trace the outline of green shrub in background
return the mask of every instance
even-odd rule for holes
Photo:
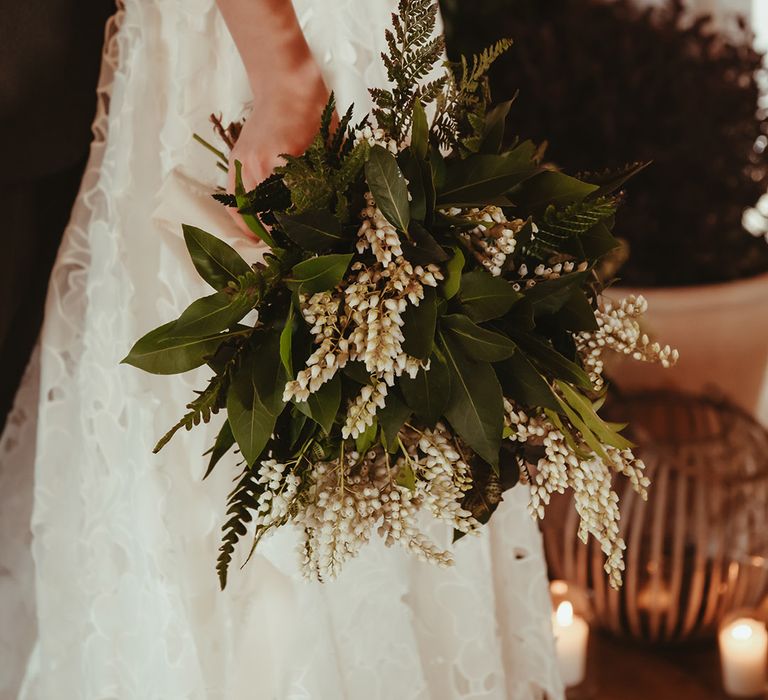
[[[520,92],[521,98],[512,108],[511,131],[548,144],[547,159],[571,173],[587,162],[613,168],[638,160],[653,160],[653,164],[632,180],[616,233],[627,240],[633,255],[620,274],[628,285],[667,286],[716,282],[746,277],[768,271],[768,248],[762,235],[751,235],[742,227],[742,214],[768,190],[768,113],[757,109],[759,94],[757,75],[763,57],[751,48],[751,36],[743,25],[728,39],[716,33],[707,17],[689,18],[678,0],[657,9],[641,9],[628,0],[605,2],[596,0],[442,0],[450,56],[469,53],[502,36],[512,36],[516,44],[492,71],[491,82],[497,100]]]

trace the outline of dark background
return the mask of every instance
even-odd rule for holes
[[[0,30],[0,152],[3,156],[0,171],[0,210],[2,214],[2,252],[0,256],[0,428],[4,423],[22,373],[35,342],[41,322],[48,278],[83,172],[91,138],[90,126],[95,111],[97,82],[106,21],[116,8],[110,0],[2,0]]]

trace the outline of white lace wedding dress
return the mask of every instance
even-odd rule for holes
[[[457,566],[445,571],[377,543],[348,565],[337,583],[309,584],[298,577],[292,532],[277,533],[242,571],[234,567],[227,590],[219,593],[213,565],[234,465],[222,463],[204,485],[201,454],[211,445],[217,427],[179,435],[160,455],[152,456],[153,442],[176,418],[202,377],[154,377],[118,363],[138,336],[171,318],[205,290],[188,260],[178,226],[183,220],[225,236],[253,258],[225,211],[208,197],[217,177],[209,155],[192,141],[193,130],[208,132],[207,116],[214,109],[233,119],[244,113],[249,95],[240,59],[212,0],[128,0],[108,27],[91,161],[52,277],[44,332],[0,448],[0,697],[4,700],[230,700],[273,699],[351,700],[556,699],[563,696],[553,656],[545,568],[538,531],[526,513],[524,488],[510,492],[487,532],[456,545]],[[319,64],[342,105],[353,101],[365,108],[367,85],[383,82],[378,57],[392,0],[296,1],[296,9]]]

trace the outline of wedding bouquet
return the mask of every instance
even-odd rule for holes
[[[613,471],[625,475],[642,496],[649,483],[620,427],[597,415],[605,394],[602,354],[608,349],[668,365],[676,359],[674,351],[650,343],[637,324],[645,302],[631,297],[617,306],[601,301],[597,264],[618,244],[610,232],[623,184],[641,165],[582,181],[542,165],[542,150],[526,140],[500,151],[510,101],[490,108],[486,71],[510,43],[502,42],[428,80],[443,54],[442,38],[434,36],[437,6],[430,0],[401,0],[383,57],[392,89],[371,89],[374,110],[362,123],[353,126],[351,108],[333,129],[334,101],[328,103],[316,138],[302,156],[285,156],[285,165],[251,191],[244,191],[238,167],[235,195],[215,194],[222,203],[235,208],[268,249],[260,262],[246,261],[213,234],[184,225],[184,238],[196,270],[215,292],[195,302],[176,319],[146,334],[124,361],[154,374],[183,373],[207,364],[214,374],[178,424],[158,443],[157,451],[181,428],[190,429],[223,409],[227,415],[210,453],[206,477],[229,450],[239,450],[242,469],[231,494],[217,568],[223,588],[237,542],[249,532],[255,546],[268,531],[292,523],[302,532],[301,563],[306,575],[327,581],[377,533],[387,544],[400,543],[419,557],[446,565],[453,557],[425,534],[423,512],[449,524],[457,538],[487,523],[506,490],[522,479],[531,485],[531,514],[541,517],[552,493],[573,488],[584,539],[589,532],[602,543],[611,584],[620,584],[624,543],[619,536],[617,496],[610,486]],[[241,322],[254,309],[258,316],[253,326]]]

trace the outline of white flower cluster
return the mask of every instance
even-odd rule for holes
[[[388,150],[393,154],[397,155],[400,149],[396,140],[388,137],[385,131],[380,128],[375,128],[367,125],[362,129],[355,132],[355,143],[367,142],[371,146],[378,145]]]
[[[548,266],[541,264],[535,267],[533,271],[529,271],[527,264],[521,264],[517,271],[520,279],[512,285],[516,292],[524,288],[528,289],[534,286],[539,281],[556,279],[564,274],[568,274],[572,272],[583,272],[589,267],[587,262],[576,263],[572,261],[566,261],[564,262],[555,264]]]
[[[583,365],[596,387],[600,388],[604,382],[602,375],[604,367],[603,354],[607,350],[631,356],[635,360],[660,363],[665,368],[673,366],[679,358],[679,352],[668,345],[662,347],[658,342],[652,342],[646,334],[642,333],[639,322],[640,317],[647,311],[647,302],[644,297],[632,295],[620,301],[615,307],[610,301],[604,301],[603,308],[596,311],[597,330],[579,333],[575,337],[577,348],[581,356]]]
[[[356,438],[372,424],[377,410],[384,407],[388,389],[403,372],[414,378],[423,363],[404,352],[403,315],[409,305],[418,306],[424,295],[424,286],[435,286],[443,277],[439,267],[414,265],[404,258],[400,238],[395,227],[390,224],[375,205],[372,195],[368,192],[358,235],[357,249],[360,254],[370,250],[377,262],[368,266],[359,261],[353,264],[350,277],[340,289],[315,294],[308,298],[300,297],[302,313],[319,345],[295,379],[286,383],[283,400],[305,401],[350,361],[362,361],[371,377],[371,384],[363,387],[360,394],[351,404],[342,431],[343,438]]]
[[[292,468],[295,463],[286,465],[272,459],[261,462],[258,472],[259,477],[256,484],[264,489],[258,496],[254,517],[254,522],[257,533],[281,526],[289,520],[294,509],[296,497],[301,479],[293,473]]]
[[[310,465],[300,479],[294,472],[295,463],[285,466],[272,460],[261,463],[259,483],[266,489],[258,498],[259,510],[256,514],[257,532],[292,521],[303,533],[299,552],[306,577],[327,580],[335,578],[346,561],[357,555],[375,531],[390,546],[398,542],[422,559],[446,566],[454,563],[451,553],[435,544],[421,529],[421,513],[425,508],[436,518],[463,532],[474,532],[481,526],[469,512],[461,508],[461,501],[471,486],[470,471],[443,425],[439,425],[432,431],[403,430],[400,435],[407,455],[401,455],[392,464],[390,456],[379,446],[362,455],[352,450],[334,462],[322,461]],[[297,499],[297,488],[303,482]]]
[[[482,209],[476,208],[463,209],[457,208],[452,208],[447,211],[448,216],[461,216],[467,219],[480,222],[472,229],[462,234],[477,261],[494,276],[500,276],[504,265],[508,257],[514,252],[516,243],[515,236],[523,227],[526,223],[521,219],[508,221],[501,207],[490,205]]]
[[[626,544],[619,535],[619,497],[612,488],[612,470],[629,478],[633,488],[643,499],[647,499],[647,488],[650,482],[644,473],[645,465],[628,449],[620,450],[605,444],[604,449],[610,460],[610,465],[592,451],[587,459],[580,458],[566,440],[565,436],[543,416],[529,416],[505,400],[506,424],[512,430],[509,440],[543,446],[544,454],[534,466],[530,487],[531,493],[529,508],[534,517],[543,518],[552,493],[564,493],[566,488],[571,488],[574,494],[574,504],[580,518],[579,538],[586,543],[589,534],[596,538],[606,556],[604,567],[613,588],[620,587],[624,568],[623,553]]]

